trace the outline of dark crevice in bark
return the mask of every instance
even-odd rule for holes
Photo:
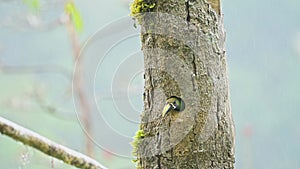
[[[221,111],[220,110],[220,98],[218,96],[217,101],[217,112]],[[218,122],[220,120],[218,116]]]
[[[161,155],[156,155],[157,159],[157,161],[158,169],[161,169]]]
[[[174,152],[173,154],[174,149],[172,147],[170,151],[171,155],[171,161],[173,161],[174,157]]]
[[[196,55],[192,54],[192,66],[193,74],[191,75],[192,79],[193,91],[196,91],[195,79],[197,75],[196,65],[195,56]]]
[[[186,18],[187,23],[189,24],[190,20],[190,15],[189,4],[190,6],[189,1],[191,0],[186,0],[185,2],[187,15]]]
[[[159,130],[156,135],[157,137],[157,147],[156,147],[158,151],[159,152],[157,152],[159,156],[161,153],[161,136],[159,132]]]
[[[216,114],[217,120],[217,127],[219,131],[221,128],[220,129],[221,125],[220,127],[221,118],[221,114],[220,116],[221,111],[220,113],[221,110],[220,105],[221,107],[220,103],[221,105],[220,100],[220,96],[218,96],[217,99],[217,110]]]
[[[151,75],[151,71],[149,68],[148,72],[149,72],[150,90],[148,90],[148,95],[149,93],[148,98],[148,102],[149,112],[153,111],[152,110],[153,96],[154,98],[153,94],[154,92],[153,88],[154,90],[154,85],[153,80]]]

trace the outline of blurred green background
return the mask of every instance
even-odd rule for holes
[[[300,19],[300,1],[296,0],[281,1],[277,0],[253,1],[231,1],[223,0],[224,22],[227,36],[226,45],[230,85],[232,112],[234,117],[236,130],[236,169],[252,169],[256,168],[273,169],[279,169],[283,168],[292,169],[300,168],[300,131],[298,126],[300,95]],[[72,88],[72,76],[74,64],[72,47],[68,29],[56,20],[63,19],[64,1],[60,0],[46,1],[40,0],[39,13],[23,1],[13,0],[0,0],[0,116],[4,117],[35,131],[61,144],[82,152],[84,151],[84,132],[77,118],[73,103]],[[142,111],[142,101],[143,83],[142,74],[138,72],[126,87],[129,92],[128,98],[123,97],[122,82],[117,82],[120,89],[112,89],[111,84],[114,80],[114,68],[125,63],[123,55],[136,52],[139,57],[140,43],[138,36],[134,36],[123,41],[109,53],[97,75],[95,91],[102,119],[97,119],[96,113],[93,124],[96,145],[94,154],[97,160],[112,169],[121,169],[134,168],[130,155],[131,148],[129,143],[138,127],[138,112]],[[81,1],[74,1],[82,17],[84,25],[83,31],[78,33],[80,43],[84,44],[94,33],[120,18],[128,16],[129,10],[129,0],[116,0],[106,1],[100,0],[91,2]],[[9,168],[48,169],[54,164],[54,168],[72,168],[41,153],[1,135],[0,140],[0,168]],[[115,102],[119,105],[126,104],[121,101],[129,99],[134,109],[133,114],[126,114],[128,124],[121,120],[116,112],[123,113],[124,109],[116,107]],[[143,66],[142,59],[136,59],[135,65]],[[111,94],[111,90],[117,93],[115,99]],[[101,48],[90,53],[97,53]],[[139,30],[132,27],[138,34]]]

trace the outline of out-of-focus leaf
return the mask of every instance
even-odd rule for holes
[[[65,12],[70,15],[73,23],[74,24],[77,31],[80,32],[83,30],[83,21],[79,11],[78,10],[73,2],[68,2],[67,4],[66,2],[65,8]]]
[[[24,3],[33,10],[36,11],[38,11],[40,8],[40,1],[38,0],[23,0]]]

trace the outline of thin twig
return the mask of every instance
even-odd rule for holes
[[[83,73],[82,58],[80,58],[80,49],[81,47],[75,27],[72,23],[70,15],[69,18],[65,23],[65,25],[69,34],[70,40],[72,45],[72,49],[74,54],[74,63],[76,63],[76,71],[74,72],[73,79],[73,88],[79,102],[78,101],[81,110],[80,117],[83,123],[86,134],[87,132],[86,139],[85,150],[87,155],[92,157],[94,156],[93,143],[90,139],[88,135],[92,136],[93,136],[92,130],[91,117],[91,108],[88,102],[88,98],[84,89]]]

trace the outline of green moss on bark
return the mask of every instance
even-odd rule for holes
[[[142,20],[143,13],[148,12],[152,12],[156,5],[156,3],[149,0],[133,0],[133,1],[130,5],[130,16],[137,20],[140,25],[141,18]]]

